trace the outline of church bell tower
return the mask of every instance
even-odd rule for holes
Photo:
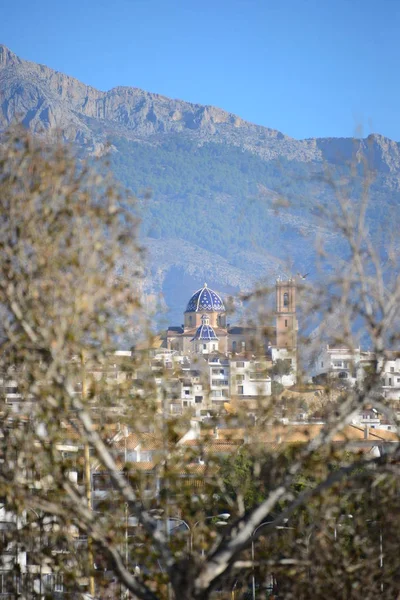
[[[298,326],[296,312],[296,283],[294,279],[289,279],[285,281],[277,280],[276,285],[276,345],[278,349],[296,350],[297,346],[297,334]]]

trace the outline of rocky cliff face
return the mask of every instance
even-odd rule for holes
[[[247,288],[262,275],[271,278],[281,273],[289,261],[291,271],[309,269],[313,261],[311,247],[318,229],[311,216],[316,201],[330,199],[330,191],[316,182],[326,166],[341,174],[348,161],[364,163],[378,175],[373,190],[374,218],[378,219],[388,210],[397,209],[400,198],[400,144],[378,134],[361,140],[327,138],[321,139],[295,140],[275,130],[253,124],[221,109],[172,99],[135,88],[118,87],[106,92],[97,90],[73,78],[44,66],[23,60],[0,44],[0,131],[17,120],[36,133],[42,134],[58,128],[65,139],[76,144],[87,154],[101,154],[110,140],[114,151],[112,165],[123,183],[140,192],[140,186],[152,188],[154,201],[144,218],[150,259],[146,290],[153,297],[163,290],[177,318],[187,298],[178,291],[171,295],[177,281],[184,274],[187,288],[198,288],[204,280],[221,282],[220,289],[230,291]],[[281,194],[289,196],[294,207],[297,201],[302,210],[292,209],[277,217],[273,210],[273,203]],[[328,228],[322,235],[330,237]],[[176,219],[168,220],[175,211]]]
[[[202,143],[212,141],[241,147],[267,159],[283,156],[290,160],[314,161],[327,160],[342,161],[354,155],[357,150],[353,139],[318,139],[296,140],[277,131],[248,122],[233,114],[216,107],[194,104],[129,87],[117,87],[105,93],[86,85],[71,77],[53,70],[45,66],[22,60],[4,46],[0,44],[0,98],[1,102],[0,125],[5,127],[18,118],[34,131],[58,127],[63,131],[66,139],[85,145],[89,150],[112,134],[121,133],[131,139],[151,138],[163,134],[185,134]],[[400,151],[398,143],[377,135],[357,142],[361,151],[372,146],[376,167],[392,172],[400,167]]]

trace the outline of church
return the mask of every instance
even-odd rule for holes
[[[192,295],[187,304],[182,325],[168,327],[166,340],[167,348],[185,355],[210,355],[217,352],[225,355],[247,353],[270,355],[274,361],[279,357],[296,361],[298,323],[296,315],[296,283],[294,279],[276,280],[275,326],[261,324],[257,327],[250,327],[227,324],[226,308],[223,300],[217,292],[209,288],[206,283]]]

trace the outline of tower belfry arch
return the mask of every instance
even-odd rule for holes
[[[295,350],[297,347],[297,336],[298,326],[296,310],[296,281],[294,279],[276,280],[276,344],[277,348],[286,348],[289,350]]]

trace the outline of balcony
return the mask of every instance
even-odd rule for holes
[[[249,377],[250,381],[262,381],[264,382],[268,380],[269,378],[268,372],[266,371],[257,371],[255,372],[251,372],[249,373]]]

